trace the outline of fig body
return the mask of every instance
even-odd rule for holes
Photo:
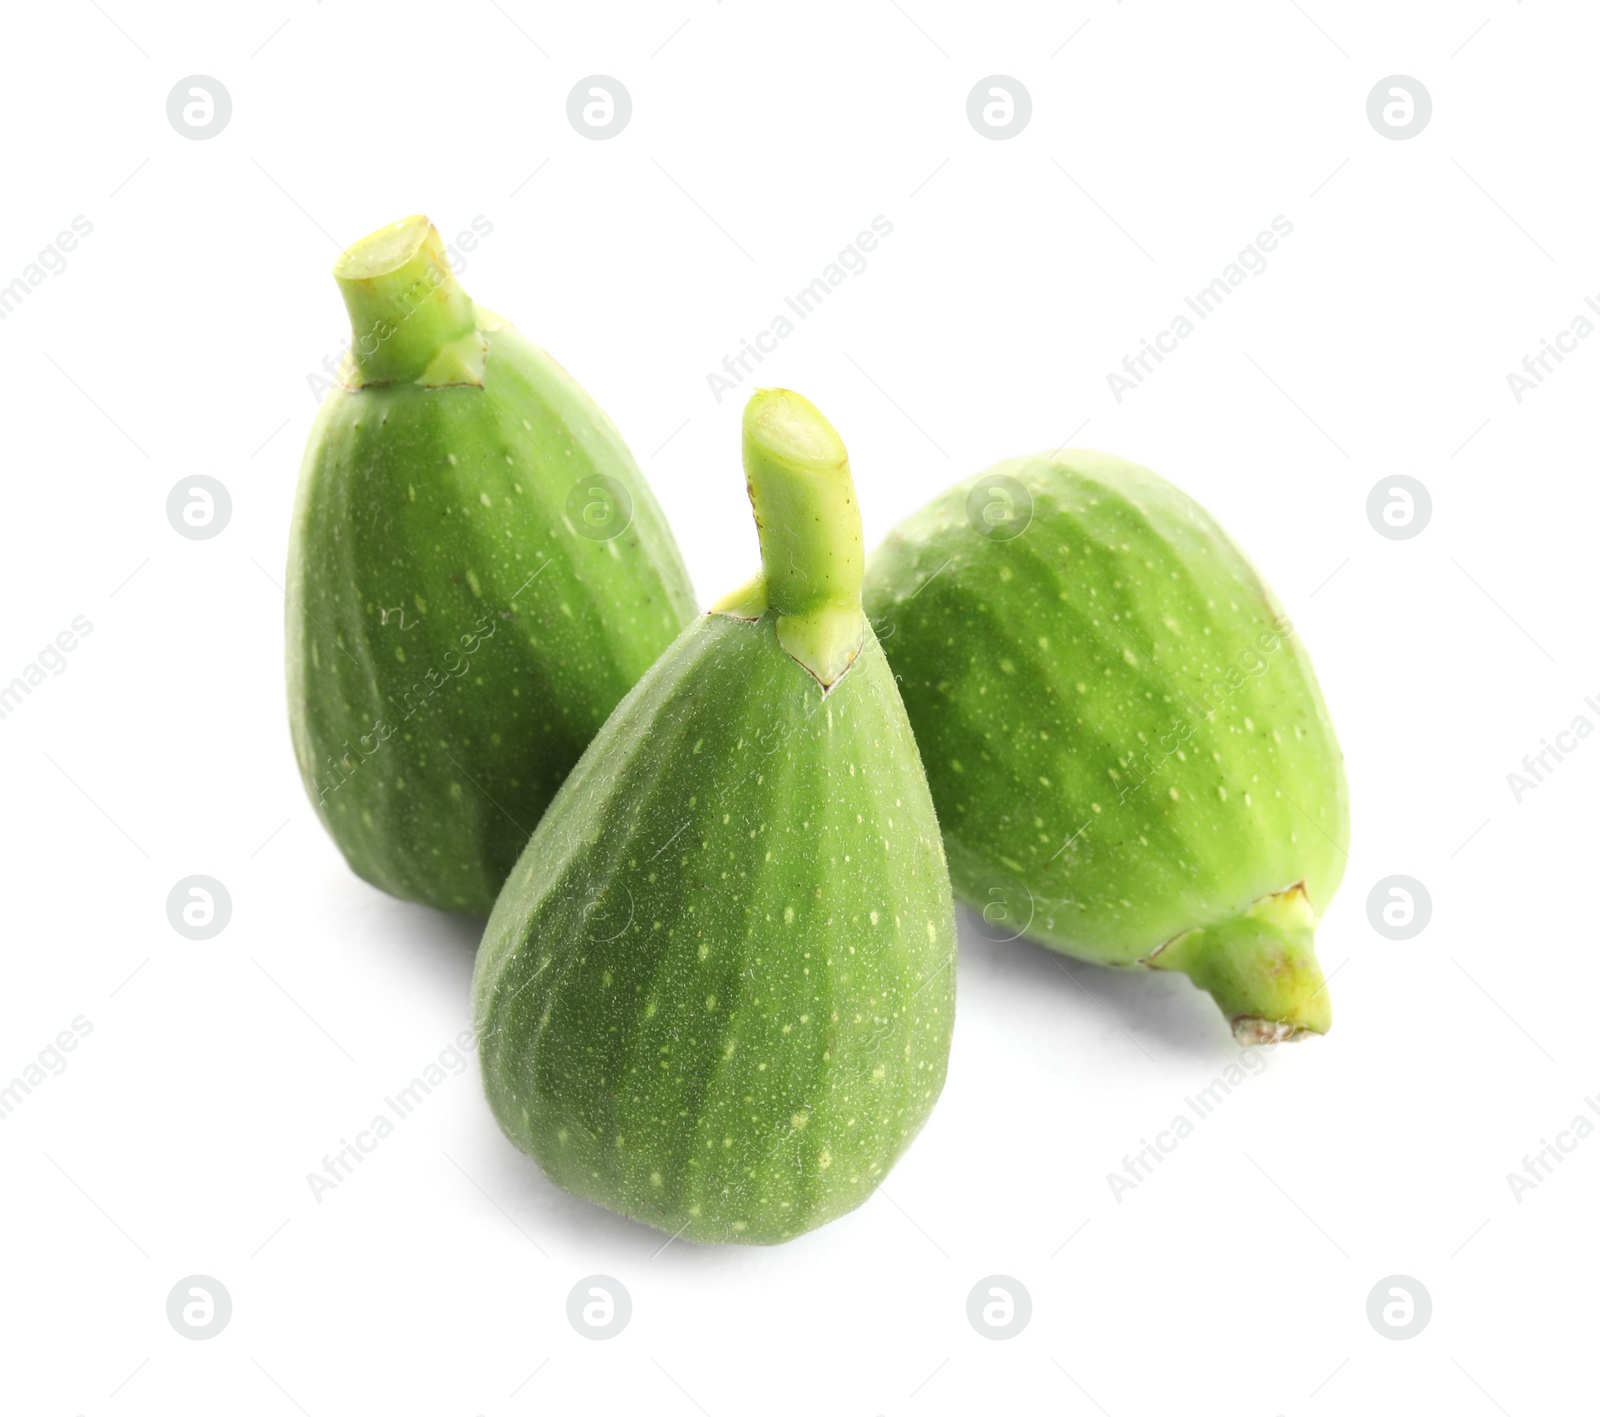
[[[822,417],[796,395],[767,390],[751,402],[786,424],[747,457],[769,571],[783,530],[854,546],[854,623],[834,605],[797,605],[768,574],[689,627],[620,705],[569,776],[502,892],[478,955],[473,995],[487,1097],[505,1132],[563,1188],[692,1241],[782,1242],[853,1209],[869,1196],[927,1118],[944,1080],[953,1019],[954,912],[931,799],[892,676],[860,612],[860,522],[851,497],[837,521],[813,522],[773,489],[796,462],[821,456],[821,469],[799,468],[800,502],[821,505],[808,479],[848,490],[848,464],[795,447]]]
[[[1252,565],[1203,509],[1155,473],[1111,455],[1075,451],[1006,462],[946,493],[896,528],[869,561],[865,604],[900,684],[937,806],[957,897],[981,912],[994,938],[1023,935],[1080,958],[1109,965],[1181,969],[1213,995],[1243,1041],[1325,1032],[1332,1015],[1312,944],[1313,929],[1342,878],[1348,845],[1348,796],[1342,758],[1306,649]]]
[[[688,581],[670,531],[619,433],[591,399],[547,354],[459,291],[432,227],[417,217],[359,242],[335,267],[352,313],[355,343],[342,386],[326,396],[307,444],[291,537],[287,615],[289,698],[297,762],[319,815],[356,873],[392,894],[453,911],[486,914],[539,817],[605,717],[694,613]]]

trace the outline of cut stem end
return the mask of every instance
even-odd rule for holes
[[[1236,1039],[1243,1044],[1276,1043],[1326,1033],[1331,1025],[1331,1005],[1314,949],[1315,914],[1302,882],[1254,902],[1236,919],[1179,934],[1144,961],[1149,967],[1185,972],[1196,986],[1209,992],[1230,1022]]]
[[[359,385],[423,380],[431,384],[480,382],[482,363],[474,304],[454,277],[440,234],[425,216],[412,216],[379,229],[353,244],[338,259],[332,269],[352,321],[351,360]]]
[[[865,563],[862,527],[846,451],[836,431],[809,401],[790,390],[760,389],[747,404],[743,422],[743,454],[747,483],[759,533],[766,607],[777,613],[777,633],[784,648],[826,687],[837,680],[861,652],[866,627],[860,600]]]

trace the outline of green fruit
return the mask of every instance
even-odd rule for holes
[[[320,408],[305,452],[290,544],[287,605],[288,679],[293,738],[301,775],[322,820],[356,874],[394,895],[454,911],[487,914],[537,820],[609,712],[693,615],[686,575],[670,531],[619,433],[588,396],[547,354],[469,299],[451,274],[438,232],[415,216],[374,233],[347,250],[333,269],[352,318],[353,344],[342,379]]]
[[[499,898],[478,956],[473,995],[486,1093],[503,1130],[561,1187],[689,1240],[777,1243],[860,1206],[920,1129],[943,1086],[954,1014],[954,909],[927,782],[891,674],[861,609],[862,530],[844,448],[831,426],[799,395],[772,389],[758,393],[745,410],[744,461],[761,540],[763,573],[685,631],[611,716],[556,798]]]
[[[945,494],[894,530],[870,561],[865,604],[899,680],[939,813],[956,893],[1007,937],[1023,934],[1068,954],[1102,964],[1182,970],[1215,998],[1243,1042],[1325,1033],[1332,1017],[1312,938],[1347,864],[1348,800],[1341,755],[1309,659],[1276,601],[1248,561],[1200,506],[1152,472],[1107,454],[1076,452],[1008,461]]]

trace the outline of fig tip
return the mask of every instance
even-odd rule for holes
[[[1308,1037],[1322,1037],[1322,1030],[1286,1021],[1250,1016],[1241,1016],[1232,1021],[1232,1032],[1237,1043],[1247,1046],[1300,1041]]]

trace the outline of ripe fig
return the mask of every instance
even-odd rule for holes
[[[1181,970],[1215,998],[1241,1041],[1258,1042],[1326,1032],[1332,1012],[1313,948],[1313,930],[1343,876],[1348,842],[1348,798],[1342,758],[1307,652],[1261,577],[1206,511],[1155,473],[1110,455],[1079,451],[1011,460],[945,493],[894,530],[869,562],[865,605],[899,681],[937,805],[957,897],[983,913],[995,938],[1024,935],[1070,955],[1107,965]]]
[[[452,911],[486,914],[539,817],[605,717],[694,613],[688,582],[672,535],[620,434],[591,399],[547,354],[468,297],[453,275],[438,232],[421,216],[373,232],[347,250],[333,268],[353,323],[340,387],[326,396],[307,442],[292,530],[287,587],[287,655],[291,727],[300,772],[320,817],[356,874],[392,894]]]
[[[860,607],[863,537],[845,450],[833,428],[798,394],[768,389],[754,395],[744,414],[744,464],[760,537],[762,572],[684,632],[613,713],[558,794],[502,892],[478,955],[473,993],[486,1093],[502,1128],[560,1187],[689,1240],[781,1243],[866,1201],[925,1121],[943,1085],[953,1020],[954,909],[927,784],[891,674]]]

